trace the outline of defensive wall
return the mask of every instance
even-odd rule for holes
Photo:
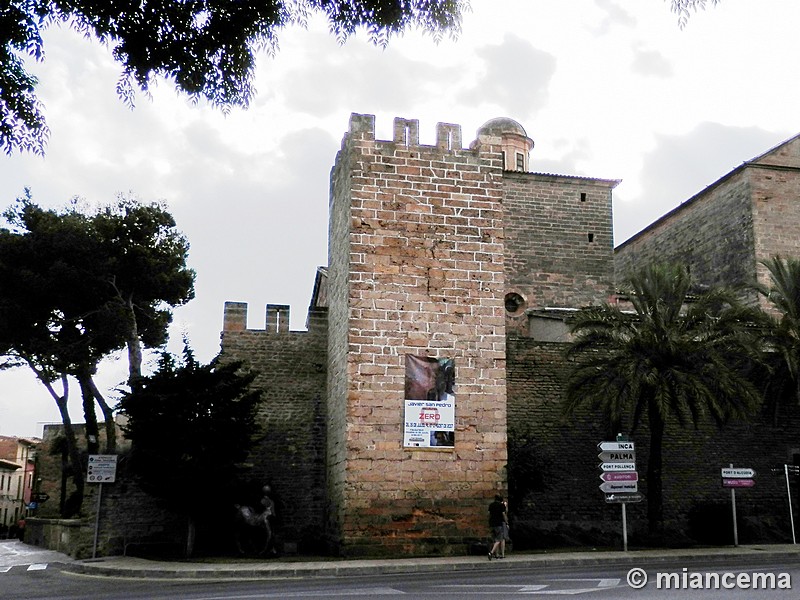
[[[751,285],[757,281],[767,285],[769,279],[766,269],[760,262],[776,255],[800,257],[800,238],[797,234],[797,224],[800,219],[800,140],[797,136],[743,164],[677,207],[616,248],[614,261],[616,280],[620,281],[635,267],[658,261],[682,262],[688,265],[695,281],[706,286],[726,286],[739,288],[742,298],[754,303],[759,300]]]
[[[330,305],[328,396],[328,493],[331,504],[328,527],[331,544],[347,555],[463,552],[466,543],[485,536],[485,502],[496,493],[505,493],[506,440],[505,435],[505,341],[503,259],[502,158],[499,136],[481,136],[474,148],[462,148],[460,126],[439,123],[435,146],[420,145],[417,120],[395,119],[393,140],[376,140],[373,115],[353,115],[331,175],[331,202],[328,297]],[[405,361],[406,355],[455,360],[457,377],[455,445],[448,448],[411,448],[403,446]]]
[[[256,421],[259,427],[258,439],[247,465],[242,489],[251,496],[265,484],[270,484],[275,503],[279,547],[286,545],[307,552],[319,552],[326,508],[325,485],[325,452],[326,434],[325,417],[327,334],[327,316],[324,307],[309,311],[307,331],[289,331],[289,305],[267,305],[263,328],[248,328],[248,305],[240,302],[226,302],[221,340],[222,354],[225,360],[242,360],[258,374],[253,384],[264,391],[264,403]],[[232,498],[231,503],[244,501]]]
[[[612,545],[621,543],[621,517],[619,504],[606,504],[600,488],[598,442],[614,440],[616,435],[598,413],[585,408],[570,418],[562,415],[563,383],[569,366],[564,354],[567,344],[540,342],[528,337],[508,337],[508,375],[509,471],[512,520],[521,546],[544,548],[565,545]],[[668,533],[667,543],[678,545],[690,543],[732,544],[731,491],[722,487],[720,469],[732,465],[756,470],[755,487],[737,490],[736,500],[741,543],[790,542],[792,538],[783,465],[800,463],[800,442],[797,437],[800,413],[797,406],[783,406],[777,415],[763,414],[752,423],[733,422],[718,430],[710,417],[700,419],[698,426],[681,427],[675,419],[668,420],[663,448],[663,491],[665,527]],[[629,422],[622,425],[636,445],[636,460],[640,490],[647,496],[647,469],[649,432],[645,422],[631,433]],[[647,501],[627,506],[629,533],[634,544],[647,544]],[[791,479],[794,506],[797,510],[797,478]]]

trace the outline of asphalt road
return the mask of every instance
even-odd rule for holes
[[[0,541],[0,599],[105,600],[244,600],[309,598],[330,599],[400,597],[417,600],[529,598],[533,596],[581,597],[620,600],[671,598],[684,598],[700,600],[745,599],[796,599],[800,596],[794,588],[794,582],[800,583],[800,564],[729,565],[717,563],[704,565],[695,561],[691,564],[644,564],[634,566],[647,574],[648,582],[641,590],[631,586],[640,584],[639,571],[629,581],[632,565],[584,567],[497,568],[497,563],[488,563],[478,571],[348,577],[280,579],[252,581],[170,580],[133,579],[80,575],[65,571],[64,566],[70,559],[58,553],[36,550],[18,543]],[[762,589],[774,577],[775,586],[790,584],[793,589]],[[754,573],[764,574],[759,589],[753,589]],[[737,587],[737,581],[751,581],[749,587]],[[719,585],[714,590],[715,573]]]

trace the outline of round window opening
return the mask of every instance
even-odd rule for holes
[[[514,292],[506,294],[505,299],[505,308],[508,313],[513,314],[519,312],[523,307],[525,302],[522,296]]]

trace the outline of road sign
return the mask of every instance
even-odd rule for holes
[[[602,442],[597,444],[597,449],[602,452],[609,451],[617,452],[620,451],[635,451],[635,446],[633,442]]]
[[[599,468],[604,472],[615,471],[636,471],[636,467],[635,462],[605,462],[599,464]]]
[[[608,493],[631,492],[638,492],[638,482],[622,482],[604,482],[599,486],[602,491]]]
[[[89,455],[87,478],[87,482],[92,483],[111,483],[115,482],[117,462],[117,455]]]
[[[755,470],[748,468],[721,468],[721,474],[722,478],[739,478],[752,479],[756,474]]]
[[[604,451],[597,455],[598,459],[604,462],[635,462],[635,451]]]
[[[644,495],[640,492],[634,492],[630,493],[619,493],[607,494],[605,499],[606,503],[636,503],[640,502],[644,499]]]
[[[755,483],[754,479],[734,478],[722,478],[722,486],[725,488],[745,488],[754,487]]]
[[[626,471],[624,472],[605,472],[600,475],[600,479],[607,482],[616,481],[638,481],[638,472],[634,471]]]

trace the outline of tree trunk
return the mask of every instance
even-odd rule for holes
[[[664,420],[651,400],[648,407],[648,419],[650,431],[650,439],[649,456],[647,469],[648,509],[648,527],[650,535],[660,535],[663,531],[663,519],[662,450],[665,425]]]
[[[87,372],[80,372],[77,376],[82,396],[82,402],[85,421],[85,433],[87,444],[87,450],[90,455],[99,453],[100,444],[99,439],[99,428],[94,407],[95,397],[89,381],[91,377]]]
[[[59,502],[59,515],[64,516],[66,506],[69,460],[68,450],[66,441],[65,440],[61,454],[61,484]]]
[[[136,390],[142,377],[142,349],[138,331],[138,325],[132,300],[128,299],[126,302],[129,324],[128,338],[126,343],[128,352],[129,370],[129,374],[128,383],[132,391]]]
[[[187,518],[187,534],[185,550],[185,555],[187,559],[193,556],[196,537],[196,524],[194,519],[190,514]]]
[[[116,425],[112,408],[107,403],[91,377],[88,381],[94,396],[104,416],[104,423],[106,434],[105,452],[108,454],[116,454]]]
[[[52,388],[49,382],[44,382],[54,397],[59,410],[64,428],[64,436],[66,443],[66,451],[68,455],[72,472],[72,477],[76,490],[72,502],[68,502],[64,499],[61,509],[61,517],[67,518],[80,511],[84,494],[84,487],[83,466],[74,430],[69,416],[67,404],[66,382],[64,379],[65,392],[63,396],[58,396]]]

